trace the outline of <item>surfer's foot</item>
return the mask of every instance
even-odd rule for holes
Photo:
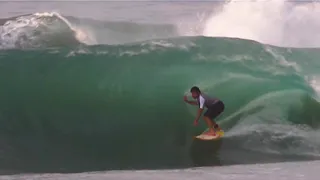
[[[223,130],[220,128],[221,127],[216,124],[214,127],[216,129],[214,130],[221,131]]]

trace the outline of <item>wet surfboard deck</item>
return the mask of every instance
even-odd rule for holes
[[[194,138],[202,140],[217,140],[221,138],[222,136],[223,138],[224,132],[222,129],[221,131],[217,131],[215,136],[209,135],[205,135],[204,133],[206,132],[204,132],[201,134],[197,136],[194,136]]]

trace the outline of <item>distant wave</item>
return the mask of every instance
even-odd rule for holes
[[[41,48],[67,46],[84,45],[109,44],[119,44],[135,42],[152,39],[173,37],[179,34],[175,26],[171,24],[141,24],[130,22],[107,22],[68,16],[63,16],[58,13],[52,12],[44,12],[24,15],[0,20],[0,48],[4,49],[13,48]]]
[[[63,46],[78,45],[82,43],[85,39],[84,34],[79,30],[75,28],[63,17],[56,13],[36,13],[34,14],[21,16],[8,20],[1,26],[0,31],[0,46],[2,49],[13,48],[37,48],[50,47]]]

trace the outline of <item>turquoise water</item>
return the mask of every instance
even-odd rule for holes
[[[186,105],[182,100],[184,94],[188,93],[191,86],[197,85],[207,93],[220,97],[226,105],[226,110],[218,121],[226,132],[226,138],[222,144],[204,145],[214,149],[210,152],[231,152],[242,155],[231,159],[225,154],[218,156],[219,164],[226,164],[256,162],[266,162],[272,160],[309,158],[318,155],[319,147],[317,139],[312,139],[318,127],[319,109],[316,93],[305,77],[316,73],[318,52],[313,50],[275,48],[250,41],[235,39],[199,37],[178,38],[150,41],[125,45],[109,45],[56,48],[45,50],[4,50],[1,55],[0,89],[1,101],[1,137],[4,146],[2,166],[12,168],[38,170],[55,170],[59,168],[68,171],[83,169],[164,168],[185,167],[203,163],[218,163],[214,160],[208,162],[201,159],[202,152],[191,154],[197,151],[193,145],[192,136],[201,133],[206,127],[202,121],[200,127],[193,127],[192,122],[195,116],[196,108]],[[263,155],[252,160],[250,150]],[[314,64],[305,64],[302,58],[314,60]]]
[[[205,37],[201,35],[186,36],[181,34],[180,29],[170,23],[144,24],[133,22],[116,22],[78,18],[74,16],[63,16],[59,14],[44,14],[32,15],[25,13],[20,19],[10,18],[1,19],[0,64],[0,172],[68,172],[129,169],[173,169],[185,167],[261,163],[318,159],[320,148],[318,134],[320,111],[318,92],[320,87],[319,64],[320,51],[316,48],[288,48],[272,46],[249,40],[234,38]],[[183,103],[183,97],[194,84],[198,86],[206,93],[219,97],[225,104],[226,110],[217,121],[226,132],[222,140],[215,142],[203,142],[195,141],[191,138],[205,130],[205,124],[202,120],[197,128],[193,126],[197,108]],[[90,26],[92,34],[82,30]]]

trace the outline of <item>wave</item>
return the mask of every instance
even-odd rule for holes
[[[173,37],[178,35],[178,30],[173,24],[141,24],[130,22],[114,22],[100,21],[91,19],[79,18],[71,16],[64,16],[55,12],[44,12],[40,13],[28,14],[0,20],[0,49],[30,49],[60,47],[72,47],[82,45],[113,44],[120,44],[136,42],[152,39]]]
[[[20,16],[13,19],[7,21],[1,26],[0,31],[1,36],[0,43],[0,48],[4,49],[13,48],[41,48],[46,47],[65,46],[76,45],[80,44],[83,34],[79,31],[75,30],[68,21],[57,13],[36,13],[30,15]]]
[[[1,170],[61,172],[98,170],[107,169],[172,168],[210,164],[225,165],[277,161],[311,159],[319,158],[320,144],[318,140],[320,109],[318,100],[317,83],[319,50],[315,49],[282,48],[261,44],[255,41],[227,38],[188,37],[152,40],[122,45],[103,45],[26,50],[13,49],[1,51],[0,58],[0,127],[1,161],[0,166]],[[220,97],[226,105],[226,110],[218,120],[227,135],[221,141],[205,143],[192,140],[192,136],[200,133],[207,127],[201,122],[199,127],[193,127],[192,122],[197,108],[185,104],[182,100],[183,95],[188,93],[192,85],[197,85],[206,93]]]
[[[318,47],[319,38],[317,34],[320,26],[317,20],[319,9],[319,5],[315,2],[305,2],[301,1],[293,2],[289,2],[282,0],[273,0],[266,2],[259,1],[249,2],[239,2],[235,0],[217,3],[212,7],[213,12],[209,15],[200,10],[196,13],[198,22],[188,19],[176,22],[165,24],[155,24],[139,23],[124,21],[107,21],[76,17],[63,15],[56,12],[40,12],[4,19],[0,19],[0,48],[4,49],[13,48],[41,48],[65,46],[92,45],[97,45],[106,44],[113,45],[131,43],[137,43],[143,41],[155,39],[163,39],[186,36],[227,37],[253,40],[261,43],[285,47]]]

